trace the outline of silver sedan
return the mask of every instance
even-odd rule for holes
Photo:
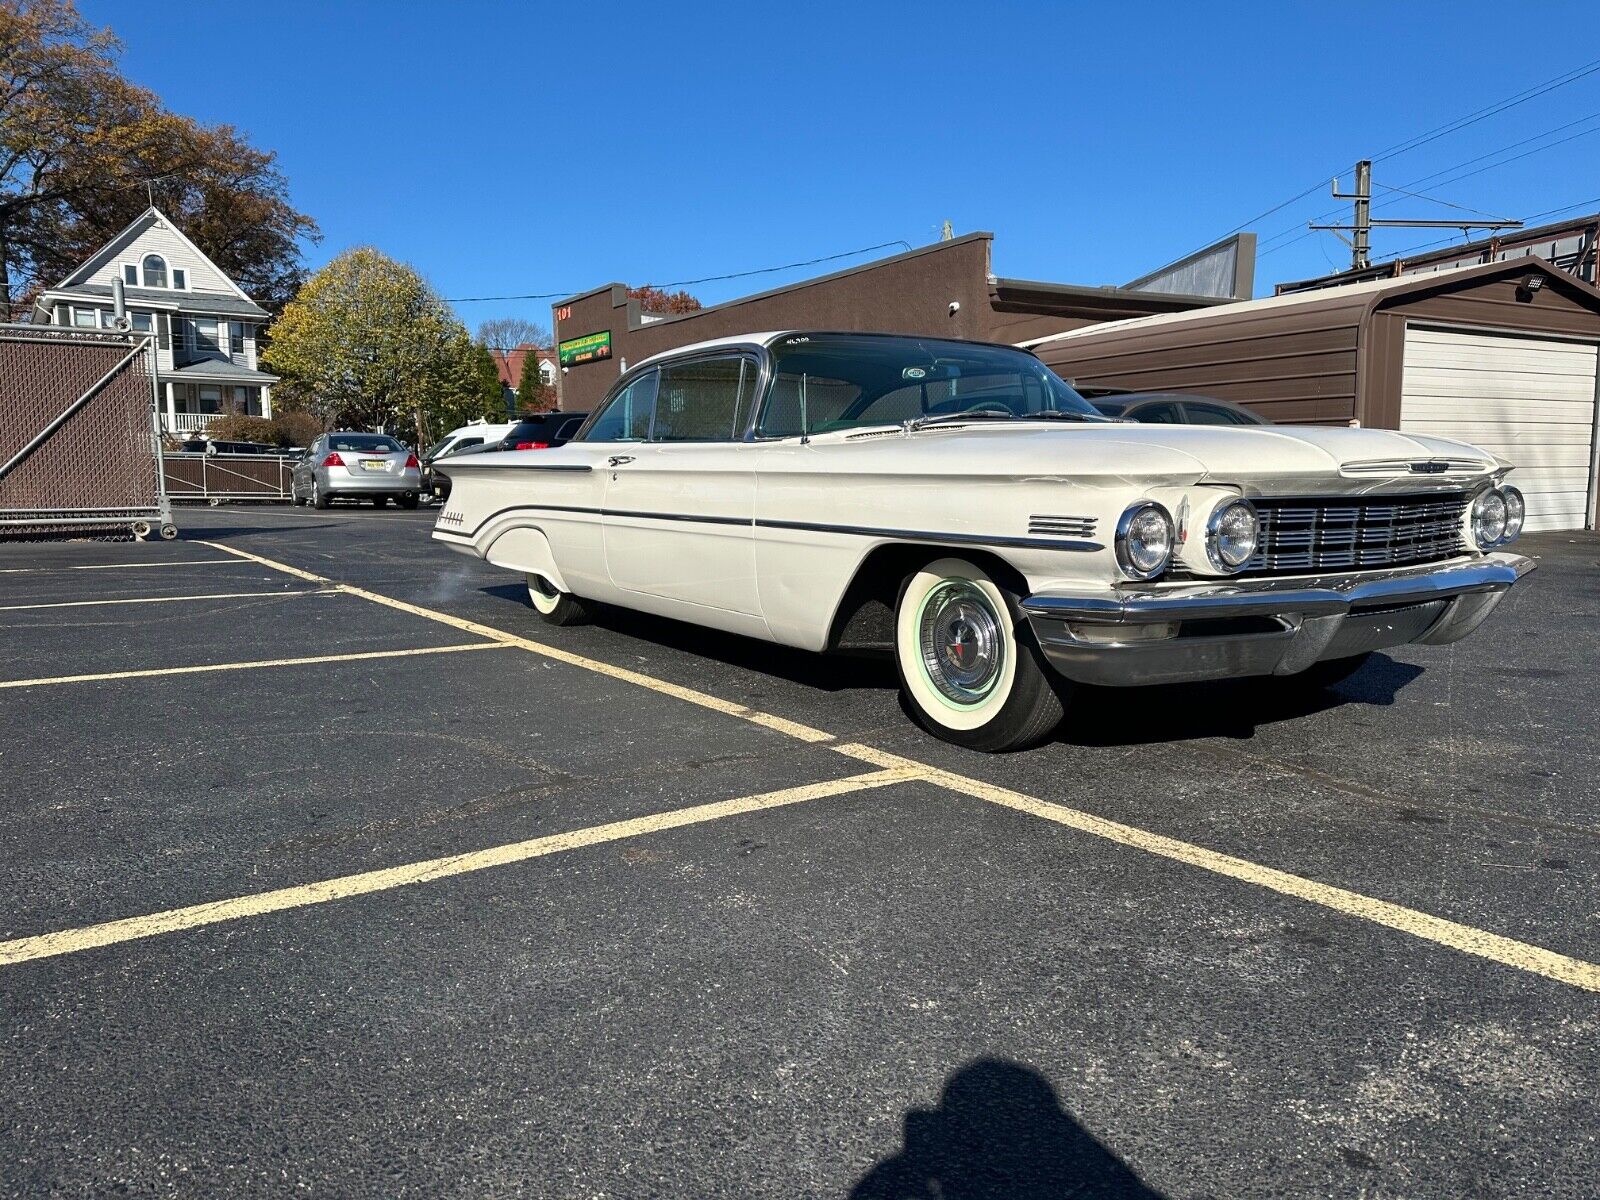
[[[292,470],[291,496],[295,505],[309,503],[318,508],[327,508],[335,498],[369,499],[379,508],[393,498],[402,508],[417,508],[421,484],[420,464],[416,455],[392,437],[378,434],[335,432],[318,436]]]

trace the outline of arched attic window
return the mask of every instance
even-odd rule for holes
[[[168,284],[167,266],[165,260],[157,254],[147,254],[142,261],[143,279],[143,285],[147,288],[166,288]]]

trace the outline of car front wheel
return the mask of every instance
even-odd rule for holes
[[[971,562],[951,557],[930,563],[906,579],[896,613],[896,657],[906,706],[920,725],[940,738],[971,749],[994,752],[1024,749],[1045,740],[1064,716],[1060,694],[1016,600]]]
[[[529,599],[532,606],[544,622],[557,626],[567,626],[585,623],[589,617],[589,612],[583,601],[569,593],[561,591],[541,575],[530,575],[526,577]]]

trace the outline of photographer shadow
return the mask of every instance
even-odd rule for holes
[[[903,1149],[871,1169],[851,1190],[851,1200],[1124,1200],[1163,1200],[1162,1194],[1146,1186],[1130,1167],[1104,1146],[1064,1108],[1053,1086],[1040,1073],[1016,1063],[985,1057],[963,1066],[946,1080],[938,1110],[911,1110],[905,1117]]]

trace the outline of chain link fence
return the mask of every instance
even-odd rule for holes
[[[168,538],[176,536],[161,473],[152,339],[144,336],[41,325],[0,325],[0,538],[115,535],[146,537],[155,529]]]

